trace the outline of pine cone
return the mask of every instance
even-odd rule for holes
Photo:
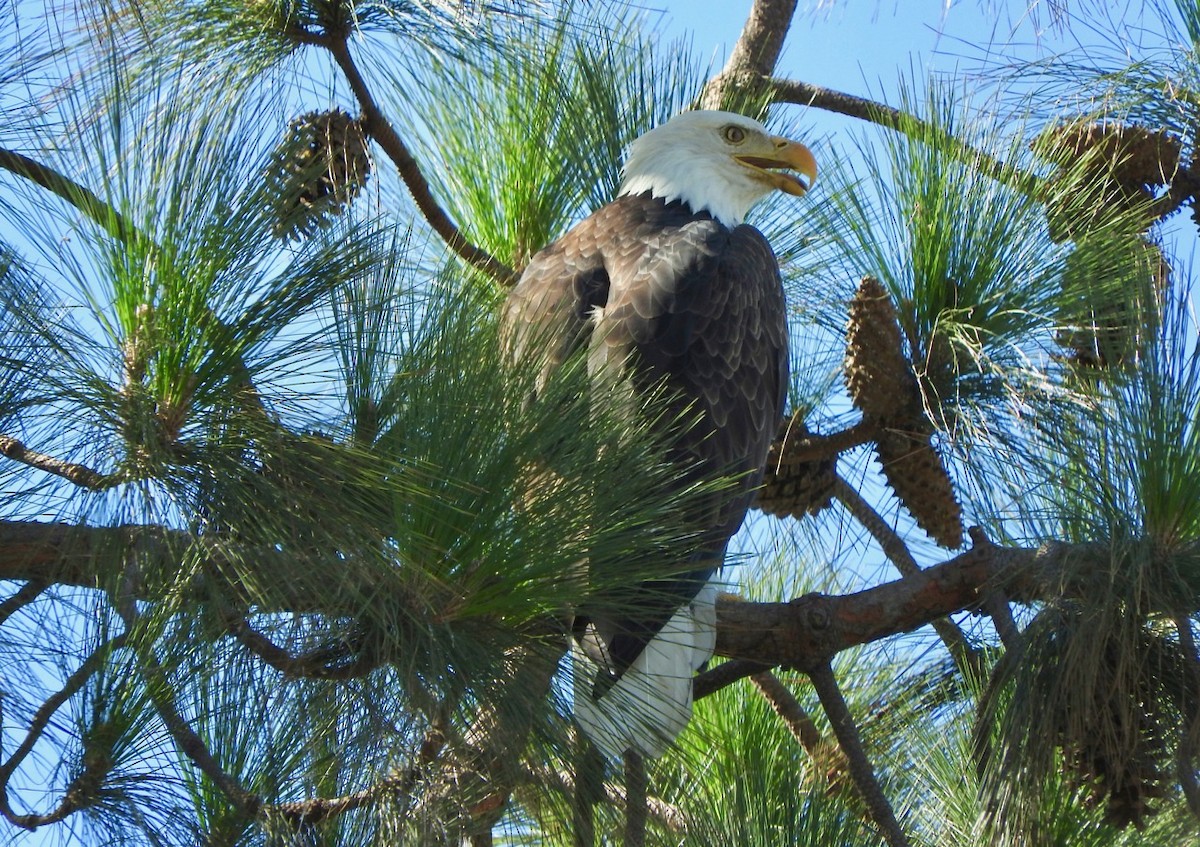
[[[1049,127],[1031,145],[1059,165],[1058,187],[1051,192],[1046,211],[1052,238],[1059,242],[1078,237],[1112,221],[1115,215],[1148,208],[1155,196],[1155,189],[1170,182],[1180,167],[1181,145],[1178,139],[1165,131],[1115,123],[1091,123],[1080,121]],[[1072,161],[1083,161],[1083,170],[1071,166]],[[1154,220],[1147,214],[1143,225],[1148,227]]]
[[[341,212],[360,192],[370,176],[371,164],[366,138],[360,122],[341,109],[325,112],[310,112],[290,122],[287,134],[276,150],[265,179],[276,195],[276,220],[273,233],[278,237],[299,239],[310,236]]]
[[[954,494],[953,484],[945,467],[931,443],[932,428],[923,420],[910,422],[908,428],[891,427],[881,432],[876,441],[876,449],[885,477],[897,497],[924,531],[940,545],[949,549],[961,547],[964,531],[960,506]]]
[[[787,517],[801,518],[806,515],[815,515],[831,504],[836,468],[836,458],[807,461],[793,458],[788,454],[797,447],[809,443],[809,430],[798,414],[783,423],[768,456],[762,487],[757,492],[754,507],[780,518]]]
[[[903,349],[902,337],[896,310],[886,289],[877,279],[867,276],[862,279],[850,305],[847,332],[847,351],[844,364],[845,381],[854,405],[863,411],[865,417],[886,421],[909,418],[921,409],[919,388]]]
[[[1127,187],[1166,185],[1178,170],[1181,154],[1180,141],[1165,130],[1153,130],[1140,126],[1118,123],[1078,121],[1051,127],[1042,132],[1035,144],[1036,148],[1064,158],[1080,159],[1086,156],[1092,164],[1089,169]]]

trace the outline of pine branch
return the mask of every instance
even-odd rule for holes
[[[239,616],[230,616],[227,625],[228,630],[246,649],[289,678],[302,678],[344,680],[364,677],[380,666],[381,661],[362,651],[350,662],[343,664],[331,664],[333,660],[343,657],[344,651],[334,651],[327,647],[296,655],[277,645],[252,627],[248,621]]]
[[[0,604],[0,627],[4,624],[12,614],[36,600],[49,586],[47,582],[40,580],[30,580]]]
[[[864,418],[845,429],[826,435],[813,433],[800,437],[791,437],[783,448],[786,452],[789,461],[816,461],[836,458],[842,453],[873,441],[881,431],[878,421]]]
[[[676,835],[682,835],[688,831],[687,820],[679,809],[659,797],[648,795],[646,799],[647,815],[659,826]],[[581,789],[580,778],[561,770],[538,769],[525,772],[525,781],[540,786],[551,784],[563,793],[577,797]],[[603,779],[603,756],[598,754],[598,758],[601,768],[596,777],[594,790],[597,801],[602,799],[623,811],[627,801],[624,790],[610,781]],[[572,847],[590,847],[594,842],[594,825],[593,821],[593,840],[588,842],[576,828],[572,830]]]
[[[22,154],[0,148],[0,166],[48,190],[69,202],[116,240],[125,244],[153,244],[152,239],[130,223],[111,205],[86,187],[49,167]],[[103,491],[128,480],[121,473],[103,475],[84,466],[70,463],[29,450],[13,437],[0,435],[0,454],[67,479],[75,484],[96,491]],[[246,409],[265,421],[270,418],[243,358],[237,353],[235,393]],[[224,321],[209,309],[206,315],[223,332],[228,329]]]
[[[774,78],[760,81],[771,90],[774,102],[783,102],[821,109],[855,118],[908,134],[922,133],[929,134],[935,130],[928,122],[892,106],[808,83],[792,80]],[[952,136],[945,136],[945,141],[961,161],[971,164],[994,179],[1034,197],[1041,191],[1042,180],[1034,174],[1008,164],[989,154],[978,150]]]
[[[1094,545],[1050,543],[1038,548],[996,546],[974,532],[975,547],[946,561],[900,579],[847,595],[808,594],[785,603],[747,602],[737,598],[718,598],[718,654],[738,661],[724,663],[700,678],[698,697],[736,679],[779,665],[812,666],[848,648],[907,632],[954,612],[976,610],[990,587],[1004,592],[1013,602],[1024,603],[1086,591],[1086,586],[1063,584],[1071,558],[1096,554]],[[277,608],[260,608],[260,612],[341,612],[326,586],[292,580],[295,564],[291,556],[272,547],[243,548],[218,535],[194,537],[185,532],[152,526],[96,527],[0,520],[0,579],[39,581],[96,588],[112,570],[114,553],[144,561],[146,569],[171,573],[182,551],[203,559],[202,589],[208,597],[226,595],[234,608],[240,591],[230,564],[253,562],[257,573],[277,588]],[[139,599],[152,602],[158,599],[144,577],[131,588]],[[1085,578],[1071,569],[1074,579]]]
[[[262,807],[260,815],[267,818],[278,816],[286,819],[296,827],[316,824],[348,812],[374,804],[384,797],[408,796],[421,777],[421,768],[411,768],[401,774],[382,780],[363,790],[342,796],[329,798],[314,798],[271,805]]]
[[[821,109],[879,125],[902,133],[927,135],[934,130],[928,122],[897,108],[869,99],[796,80],[765,77],[770,71],[759,71],[765,78],[753,78],[754,71],[742,71],[747,77],[740,82],[743,87],[769,90],[772,102],[787,103]],[[971,165],[992,178],[1030,196],[1037,197],[1043,193],[1044,180],[1032,172],[1013,166],[954,137],[946,135],[943,139],[959,160]],[[1177,170],[1171,177],[1169,190],[1146,207],[1145,213],[1148,221],[1161,221],[1195,200],[1200,192],[1200,167],[1195,162]]]
[[[452,781],[460,802],[464,796],[474,801],[466,810],[467,838],[489,838],[494,825],[500,820],[523,774],[520,764],[513,751],[523,749],[532,730],[536,710],[532,705],[542,701],[549,692],[561,653],[535,643],[510,649],[506,654],[505,664],[508,674],[502,684],[493,687],[491,700],[482,703],[457,752],[461,763]]]
[[[697,675],[693,681],[693,699],[698,700],[708,696],[742,679],[767,670],[774,666],[751,660],[735,658],[717,665]]]
[[[73,205],[117,240],[127,242],[141,235],[139,231],[127,222],[122,215],[88,188],[27,156],[10,150],[0,148],[0,167],[43,187]]]
[[[873,768],[863,746],[859,732],[829,664],[823,663],[812,668],[806,669],[841,747],[847,758],[851,775],[867,806],[868,810],[890,847],[909,847],[909,843],[877,779]]]
[[[761,671],[750,676],[755,687],[785,724],[796,739],[810,756],[817,757],[826,741],[820,731],[791,691],[770,671]]]
[[[140,664],[151,702],[179,751],[194,763],[200,770],[243,816],[253,818],[264,805],[261,798],[242,787],[234,777],[225,771],[203,740],[191,727],[176,706],[173,684],[151,645],[136,642],[131,645]],[[127,636],[139,630],[142,618],[138,610],[135,589],[140,580],[138,563],[131,561],[126,569],[117,603],[117,611],[125,624]]]
[[[312,798],[307,800],[282,803],[262,807],[261,815],[266,818],[278,816],[286,819],[295,827],[317,824],[334,817],[376,803],[384,797],[407,797],[426,773],[445,745],[445,733],[436,725],[428,731],[420,749],[417,764],[391,777],[384,779],[361,791],[333,798]]]
[[[717,605],[718,623],[717,654],[747,661],[738,669],[748,675],[765,666],[812,667],[847,649],[915,629],[937,618],[959,611],[975,611],[989,587],[1003,590],[1014,602],[1027,603],[1071,593],[1086,594],[1086,586],[1063,584],[1071,559],[1096,554],[1093,545],[1072,545],[1053,542],[1038,548],[1012,547],[979,544],[949,560],[911,575],[848,595],[808,594],[786,603],[749,602],[720,598]],[[1084,578],[1071,569],[1074,578]]]
[[[483,249],[469,242],[433,195],[432,190],[413,155],[375,100],[367,83],[350,53],[347,34],[332,32],[325,35],[306,35],[304,42],[320,46],[328,50],[343,73],[363,112],[362,130],[375,141],[392,161],[422,214],[434,230],[460,258],[504,285],[513,285],[517,279],[515,272]]]

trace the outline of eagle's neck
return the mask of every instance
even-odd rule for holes
[[[635,156],[630,159],[618,196],[633,196],[646,193],[667,203],[680,200],[696,213],[706,212],[719,222],[731,228],[741,224],[752,205],[763,196],[764,191],[761,186],[746,179],[743,173],[730,172],[717,168],[705,169],[698,175],[696,165],[676,158],[659,157],[642,161]]]

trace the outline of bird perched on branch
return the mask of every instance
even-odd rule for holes
[[[718,111],[688,111],[641,136],[630,147],[618,196],[533,257],[508,299],[503,316],[512,356],[539,355],[546,373],[577,351],[586,352],[590,377],[627,379],[635,395],[664,387],[669,411],[659,419],[676,428],[665,438],[682,487],[705,478],[735,477],[735,490],[714,494],[701,546],[671,576],[641,583],[625,610],[581,611],[575,623],[575,713],[578,723],[601,750],[615,759],[630,749],[657,757],[690,720],[692,674],[711,657],[715,644],[715,574],[722,564],[729,538],[742,523],[782,416],[788,379],[788,346],[784,296],[777,259],[762,233],[742,221],[753,204],[774,190],[801,197],[816,177],[815,159],[804,145],[770,134],[762,124],[741,115]]]

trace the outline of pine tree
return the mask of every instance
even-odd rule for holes
[[[162,845],[962,845],[1178,845],[1198,838],[1200,740],[1200,364],[1181,209],[1199,209],[1200,7],[1160,0],[1141,10],[1166,47],[1145,55],[1061,57],[972,80],[908,78],[896,103],[882,103],[774,75],[797,3],[757,0],[727,65],[714,75],[682,44],[666,43],[626,4],[315,0],[108,2],[54,10],[0,0],[0,741],[0,810],[7,843]],[[613,404],[578,402],[587,368],[571,362],[527,403],[535,378],[501,358],[497,308],[529,257],[615,193],[623,148],[640,133],[690,105],[731,108],[783,125],[809,107],[858,118],[858,128],[819,147],[823,174],[800,222],[769,206],[755,220],[779,253],[793,310],[794,385],[731,592],[718,603],[718,660],[695,678],[696,717],[662,760],[605,762],[571,723],[570,612],[582,602],[647,576],[690,537],[688,500],[712,491],[675,491],[657,439]],[[1079,8],[1079,27],[1111,23]]]

